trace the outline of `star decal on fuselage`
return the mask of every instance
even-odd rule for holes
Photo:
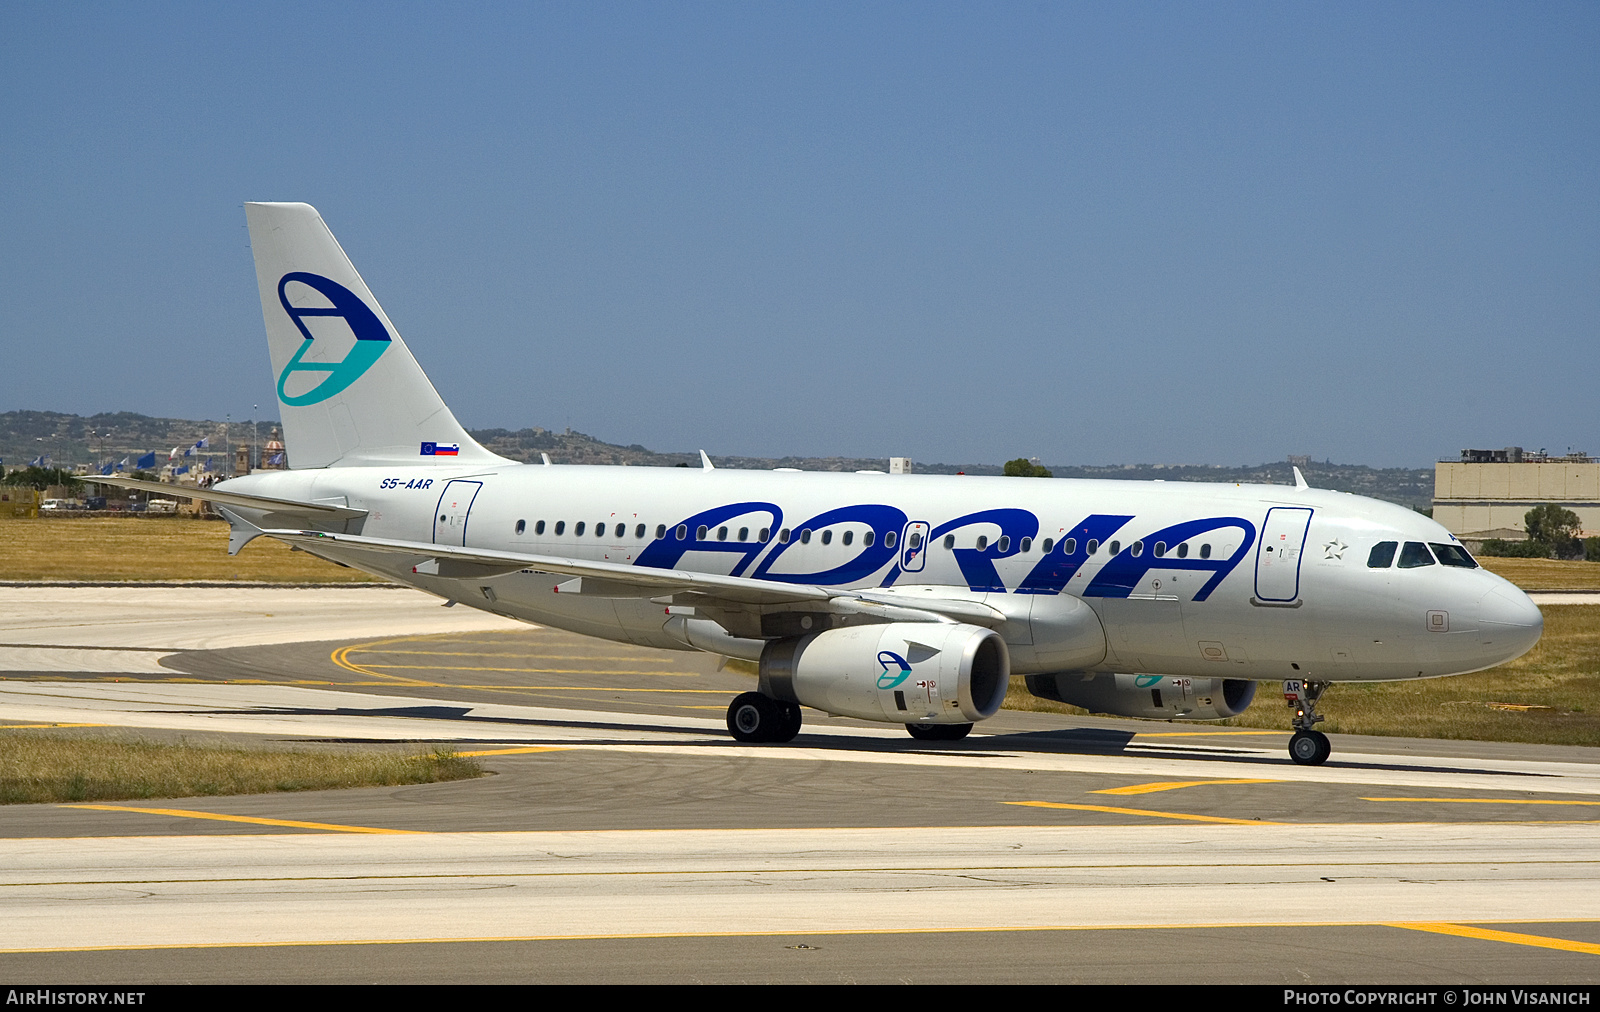
[[[1341,540],[1335,537],[1335,539],[1323,545],[1325,553],[1324,559],[1333,559],[1342,560],[1343,553],[1349,546]]]

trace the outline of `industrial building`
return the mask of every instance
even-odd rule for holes
[[[1534,507],[1552,503],[1575,513],[1580,519],[1580,537],[1600,536],[1600,462],[1581,452],[1557,456],[1518,447],[1490,450],[1463,449],[1459,460],[1440,460],[1436,465],[1433,518],[1465,542],[1495,538],[1518,541],[1525,537],[1524,516]]]

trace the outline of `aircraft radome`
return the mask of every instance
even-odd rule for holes
[[[1323,763],[1330,751],[1316,703],[1332,682],[1429,678],[1480,670],[1520,656],[1539,640],[1543,617],[1521,590],[1482,569],[1443,526],[1400,506],[1330,491],[1288,486],[730,470],[605,466],[527,465],[494,455],[472,440],[443,402],[316,210],[302,203],[245,205],[291,470],[258,472],[186,494],[214,502],[231,521],[230,552],[260,535],[463,604],[526,621],[648,647],[707,651],[760,663],[757,689],[734,698],[726,720],[739,741],[787,742],[801,729],[801,707],[905,726],[918,739],[957,739],[1000,708],[1010,677],[1023,676],[1031,693],[1106,713],[1153,718],[1220,719],[1243,711],[1261,681],[1281,682],[1296,711],[1289,753],[1297,763]],[[113,476],[107,483],[171,493],[172,486]]]

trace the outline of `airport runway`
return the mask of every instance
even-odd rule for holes
[[[1600,749],[1335,736],[1335,759],[1315,769],[1288,762],[1282,733],[1006,711],[962,743],[919,743],[900,731],[808,712],[806,730],[788,746],[740,746],[726,737],[721,710],[754,681],[704,655],[637,649],[510,623],[402,590],[0,589],[0,733],[111,734],[332,747],[441,741],[480,755],[494,776],[468,782],[346,791],[0,808],[0,970],[30,982],[249,981],[1088,981],[1315,983],[1593,982],[1600,961]]]

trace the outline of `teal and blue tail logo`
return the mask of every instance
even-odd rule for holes
[[[280,375],[277,390],[280,401],[289,406],[304,406],[319,403],[343,391],[363,375],[391,345],[391,337],[381,320],[356,294],[331,279],[305,272],[292,272],[283,276],[278,286],[280,302],[305,339]],[[313,346],[315,338],[304,322],[304,317],[340,317],[345,321],[356,340],[344,359],[338,362],[302,362],[303,357]],[[299,283],[315,290],[332,303],[331,307],[298,307],[291,305],[285,288],[290,282]],[[291,396],[286,391],[287,381],[294,373],[325,373],[319,383],[306,392]]]
[[[911,674],[911,665],[907,660],[894,652],[886,651],[880,651],[876,657],[883,669],[877,681],[877,686],[882,690],[892,689],[903,683]]]

